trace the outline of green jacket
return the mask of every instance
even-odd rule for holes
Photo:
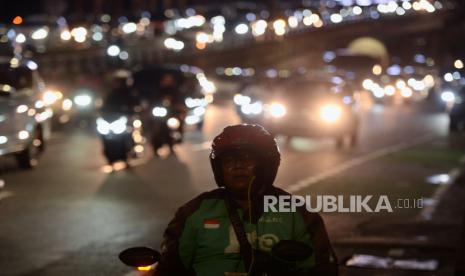
[[[246,275],[243,260],[239,252],[239,244],[229,218],[224,200],[225,196],[225,189],[221,188],[202,194],[178,209],[174,219],[170,222],[164,234],[164,240],[162,246],[162,257],[155,271],[155,275],[199,275],[203,276]],[[249,241],[253,247],[269,254],[272,246],[281,240],[296,240],[309,244],[313,249],[313,255],[305,261],[297,264],[300,275],[337,275],[337,262],[327,236],[323,221],[317,213],[309,213],[303,208],[293,213],[278,213],[258,211],[252,218],[252,223],[249,223],[248,215],[238,209]],[[265,194],[270,195],[289,195],[281,189],[273,187]],[[257,203],[253,209],[263,209],[263,204]]]

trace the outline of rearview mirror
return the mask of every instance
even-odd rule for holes
[[[161,256],[159,252],[150,248],[144,247],[133,247],[135,248],[130,248],[123,251],[119,254],[119,258],[122,262],[128,266],[135,267],[144,267],[152,265],[159,261]]]

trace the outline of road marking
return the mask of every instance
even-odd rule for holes
[[[443,184],[438,188],[436,189],[431,198],[433,203],[432,205],[427,206],[422,210],[420,214],[419,213],[420,218],[427,220],[431,220],[434,212],[436,209],[440,201],[444,194],[450,186],[450,184],[454,183],[459,176],[461,171],[459,168],[454,168],[448,174],[450,178],[449,179],[447,183]]]
[[[393,153],[409,148],[418,144],[421,144],[429,141],[436,137],[435,135],[426,135],[413,140],[409,142],[403,142],[390,146],[372,152],[360,157],[354,158],[336,166],[329,170],[309,177],[305,179],[299,181],[289,186],[284,188],[291,193],[300,191],[302,189],[327,179],[354,167],[361,165],[368,162]]]
[[[0,191],[0,200],[2,200],[6,198],[14,196],[15,193],[11,191]]]

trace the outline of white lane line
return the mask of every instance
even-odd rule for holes
[[[420,218],[427,220],[431,220],[434,212],[437,208],[438,204],[445,193],[452,183],[454,183],[459,176],[461,171],[459,168],[453,168],[449,173],[449,179],[447,183],[443,184],[438,188],[436,189],[431,198],[433,203],[434,204],[424,207],[420,214],[419,213]]]
[[[15,193],[11,191],[0,191],[0,200],[6,199],[6,198],[14,196]]]
[[[347,170],[360,165],[387,155],[409,148],[418,144],[421,144],[431,140],[437,136],[433,135],[426,135],[408,142],[403,142],[390,146],[377,150],[360,157],[354,158],[343,163],[338,165],[331,169],[299,181],[291,185],[283,188],[291,193],[296,192],[304,188],[326,179]]]

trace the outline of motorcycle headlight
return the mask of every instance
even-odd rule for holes
[[[78,95],[74,97],[74,102],[77,106],[82,107],[88,107],[92,102],[92,97],[86,94],[82,94],[84,95]]]
[[[166,108],[162,107],[154,107],[152,110],[152,112],[153,116],[158,117],[165,117],[167,114],[168,113]]]
[[[105,135],[109,134],[110,130],[110,124],[102,118],[98,118],[96,122],[97,124],[97,130],[100,134]]]
[[[280,118],[284,117],[287,113],[287,109],[286,108],[283,104],[279,103],[272,103],[269,108],[270,115],[276,118]]]
[[[325,105],[327,106],[323,106],[320,111],[320,118],[327,122],[334,122],[340,119],[342,112],[342,110],[340,106],[336,105]]]
[[[173,117],[168,119],[167,124],[169,128],[175,130],[179,128],[180,126],[180,121],[176,118]]]
[[[126,130],[127,126],[127,118],[125,117],[120,117],[119,119],[110,124],[110,129],[113,133],[117,134],[121,134],[122,133]]]

